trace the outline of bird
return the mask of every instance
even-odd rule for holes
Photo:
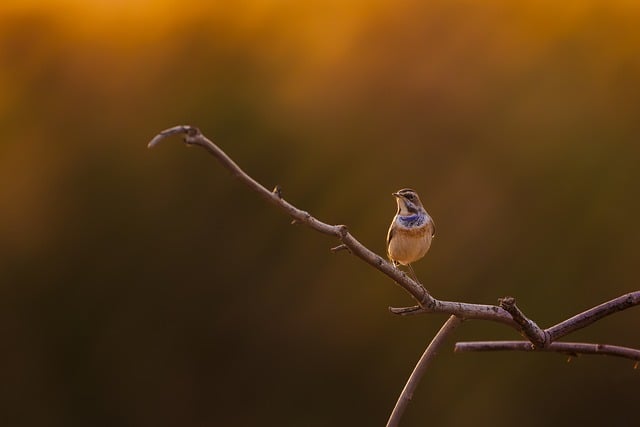
[[[397,212],[392,221],[387,234],[387,256],[396,268],[399,265],[408,266],[416,282],[418,281],[411,264],[420,259],[426,254],[430,247],[435,234],[435,224],[433,220],[424,208],[416,191],[405,188],[391,194],[396,198],[397,206]]]

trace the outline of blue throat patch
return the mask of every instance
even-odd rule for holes
[[[401,225],[405,227],[417,227],[423,225],[426,221],[426,215],[416,214],[411,215],[407,216],[398,216],[398,219]]]

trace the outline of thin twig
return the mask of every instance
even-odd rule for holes
[[[621,357],[631,359],[636,361],[640,360],[640,350],[626,347],[604,344],[600,344],[569,342],[554,342],[543,348],[534,348],[531,342],[527,341],[475,341],[471,342],[457,342],[453,351],[458,352],[485,351],[533,351],[556,352],[567,354],[572,356],[576,356],[580,354],[601,355],[607,355]]]
[[[387,423],[387,427],[393,427],[398,426],[403,415],[418,385],[428,366],[445,340],[462,321],[459,317],[452,315],[448,319],[443,325],[434,337],[417,363],[399,397]]]

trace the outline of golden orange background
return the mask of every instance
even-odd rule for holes
[[[3,1],[0,7],[0,340],[0,424],[10,426],[383,425],[416,360],[445,318],[441,316],[393,317],[386,306],[411,304],[411,300],[387,278],[346,253],[330,254],[334,240],[297,226],[230,177],[201,149],[186,150],[176,138],[149,152],[145,145],[156,132],[179,123],[198,126],[268,189],[281,184],[285,198],[327,222],[347,224],[356,237],[378,253],[384,253],[384,237],[395,208],[391,192],[403,187],[416,188],[437,225],[439,232],[427,257],[413,267],[436,298],[491,304],[509,294],[542,328],[638,287],[640,146],[640,8],[635,1],[305,1]],[[452,340],[431,366],[410,406],[403,425],[625,425],[638,401],[639,373],[628,360],[585,356],[567,362],[563,355],[508,353],[452,354]],[[639,347],[639,313],[629,309],[567,338]],[[454,340],[518,339],[516,333],[499,325],[468,321],[455,333]]]

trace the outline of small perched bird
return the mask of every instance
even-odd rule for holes
[[[430,247],[432,240],[435,235],[435,224],[424,208],[415,190],[405,188],[391,194],[396,198],[398,210],[390,226],[387,237],[387,250],[388,256],[396,268],[399,264],[408,266],[415,280],[418,281],[411,264],[424,256]]]

